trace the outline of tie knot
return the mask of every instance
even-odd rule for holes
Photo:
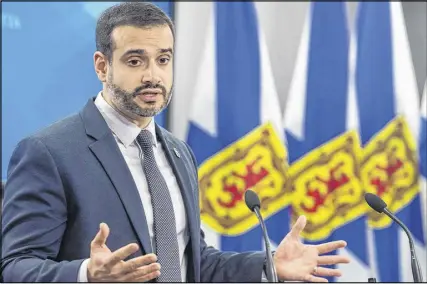
[[[153,137],[149,130],[142,130],[138,136],[137,135],[137,140],[141,147],[144,148],[148,148],[152,147],[153,143]]]

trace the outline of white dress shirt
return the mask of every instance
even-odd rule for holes
[[[95,105],[101,113],[109,127],[112,131],[119,148],[128,166],[137,187],[143,206],[149,230],[153,251],[155,254],[155,243],[153,229],[153,213],[150,193],[148,187],[140,156],[143,157],[142,150],[136,142],[136,136],[140,133],[141,129],[127,119],[108,104],[100,92],[95,101]],[[153,145],[154,155],[160,171],[166,182],[170,193],[175,214],[181,271],[182,281],[186,282],[187,266],[187,259],[184,253],[189,237],[184,204],[181,193],[174,174],[165,154],[161,144],[157,140],[154,119],[152,119],[146,129],[150,131],[154,138]],[[87,266],[89,259],[86,259],[82,264],[79,271],[78,282],[88,282],[87,275]]]

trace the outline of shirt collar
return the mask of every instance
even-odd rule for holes
[[[113,107],[109,105],[102,95],[102,92],[99,92],[95,100],[95,104],[111,130],[123,144],[127,148],[136,138],[142,129],[130,121],[120,113],[113,108]],[[157,147],[157,137],[156,135],[154,119],[151,119],[150,123],[148,124],[146,128],[153,136],[153,146]]]

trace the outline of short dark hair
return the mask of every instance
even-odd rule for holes
[[[162,10],[152,3],[146,2],[141,2],[127,2],[118,4],[108,8],[102,13],[97,22],[96,31],[96,46],[97,50],[103,53],[111,61],[113,51],[115,47],[111,35],[115,28],[121,26],[131,26],[145,28],[159,26],[168,25],[172,32],[174,38],[175,36],[173,23],[171,20]]]

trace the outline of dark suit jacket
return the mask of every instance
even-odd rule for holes
[[[111,132],[102,116],[91,99],[80,113],[66,118],[31,136],[22,140],[17,146],[11,158],[5,190],[2,226],[2,274],[4,282],[76,282],[79,268],[83,260],[90,257],[90,243],[99,229],[99,222],[106,222],[110,228],[110,234],[107,240],[107,246],[113,251],[132,242],[138,242],[141,250],[131,257],[152,252],[150,240],[143,207],[132,176]],[[197,165],[192,152],[186,143],[177,139],[164,129],[156,125],[156,132],[178,181],[185,205],[190,236],[190,241],[186,250],[188,258],[188,281],[197,282],[260,282],[265,254],[259,252],[235,253],[219,251],[206,245],[200,226],[198,195]],[[176,156],[174,148],[180,153],[180,157]]]

